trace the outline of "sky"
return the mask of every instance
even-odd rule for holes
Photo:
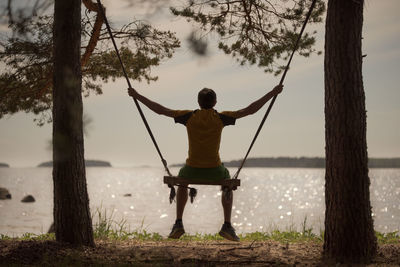
[[[161,14],[149,17],[145,10],[127,6],[125,1],[104,0],[109,20],[115,24],[127,23],[137,18],[145,18],[157,28],[173,30],[181,40],[182,46],[172,58],[153,69],[152,74],[159,76],[159,81],[149,84],[132,81],[132,85],[145,96],[171,109],[197,109],[197,92],[204,87],[216,90],[218,101],[216,107],[218,111],[242,109],[271,90],[279,82],[279,78],[254,66],[239,67],[235,60],[216,49],[211,36],[208,57],[197,57],[189,48],[185,39],[193,27],[184,20],[175,18],[164,7]],[[400,0],[370,0],[365,3],[363,34],[363,54],[367,54],[363,66],[364,87],[366,95],[368,157],[400,157],[400,74],[400,19],[398,15]],[[324,90],[323,55],[314,55],[307,59],[296,54],[284,84],[284,91],[279,96],[251,152],[249,157],[308,156],[325,156],[324,125]],[[103,85],[103,95],[84,98],[84,111],[92,120],[88,127],[88,134],[85,138],[85,158],[110,161],[114,167],[144,166],[163,166],[133,102],[126,92],[127,85],[123,78]],[[52,132],[51,123],[39,128],[33,121],[34,116],[23,112],[0,119],[0,162],[7,163],[12,167],[35,167],[41,162],[51,160],[53,154],[49,148]],[[158,115],[141,105],[163,154],[169,164],[183,163],[187,156],[187,138],[184,126],[174,123],[173,119]],[[268,103],[257,114],[238,120],[235,126],[226,127],[223,132],[220,153],[223,162],[243,158],[267,107]],[[316,48],[323,51],[324,41],[324,24],[312,27],[318,30]]]

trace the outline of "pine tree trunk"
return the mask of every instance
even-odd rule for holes
[[[81,37],[81,0],[55,0],[55,6],[53,32],[54,55],[53,94],[53,172],[54,194],[54,216],[56,240],[62,242],[66,242],[78,245],[94,246],[92,225],[89,207],[89,202],[87,190],[84,159],[84,144],[82,124],[82,117],[81,74],[80,55]]]
[[[366,137],[366,121],[365,98],[362,74],[362,56],[361,47],[363,16],[363,0],[329,0],[326,23],[325,52],[325,124],[326,136],[326,178],[325,193],[326,203],[325,226],[324,253],[338,261],[365,262],[369,261],[376,253],[377,245],[374,233],[369,190],[370,182],[368,174],[368,161]]]

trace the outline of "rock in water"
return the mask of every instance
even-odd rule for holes
[[[9,199],[11,199],[11,195],[7,189],[5,188],[1,188],[0,186],[0,200]]]
[[[35,198],[31,195],[28,195],[24,197],[21,201],[22,202],[28,203],[31,202],[35,202]]]

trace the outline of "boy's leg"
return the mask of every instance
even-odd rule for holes
[[[176,202],[176,219],[175,224],[174,224],[170,234],[169,233],[169,238],[177,239],[179,238],[185,233],[182,221],[183,212],[188,198],[188,189],[184,187],[179,186],[177,191]]]
[[[177,194],[176,211],[176,219],[179,220],[179,219],[182,220],[182,218],[185,206],[187,202],[188,196],[188,189],[184,187],[178,186]]]
[[[219,233],[221,236],[229,240],[234,241],[240,241],[239,237],[236,235],[235,230],[232,226],[231,223],[231,216],[233,200],[233,192],[230,190],[224,190],[222,194],[222,196],[221,200],[224,212],[224,219],[225,221]]]
[[[233,201],[233,192],[231,191],[227,191],[223,190],[222,192],[221,201],[223,207],[224,215],[224,221],[230,223],[231,221],[231,216]]]

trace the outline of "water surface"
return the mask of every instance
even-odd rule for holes
[[[325,205],[324,201],[324,169],[244,168],[241,175],[242,185],[234,194],[234,203],[232,215],[232,222],[238,233],[244,233],[258,231],[269,231],[275,229],[286,230],[292,228],[300,230],[306,217],[308,227],[311,227],[316,234],[323,230]],[[98,209],[109,216],[113,215],[115,221],[126,220],[126,224],[131,231],[144,229],[167,236],[175,219],[175,204],[169,205],[169,188],[162,183],[163,172],[162,168],[87,168],[87,179],[91,210],[92,214]],[[0,168],[0,186],[8,189],[12,195],[12,200],[0,200],[0,233],[14,236],[29,232],[38,234],[46,232],[52,222],[53,190],[51,168]],[[383,232],[397,231],[400,227],[400,169],[371,169],[371,200],[376,230]],[[187,203],[183,219],[186,233],[217,233],[223,222],[220,187],[210,186],[197,186],[198,196],[193,204]],[[33,203],[21,203],[20,201],[27,193],[33,195],[37,200]],[[131,194],[131,197],[124,197],[124,194]],[[177,169],[172,169],[172,173],[177,173]]]

